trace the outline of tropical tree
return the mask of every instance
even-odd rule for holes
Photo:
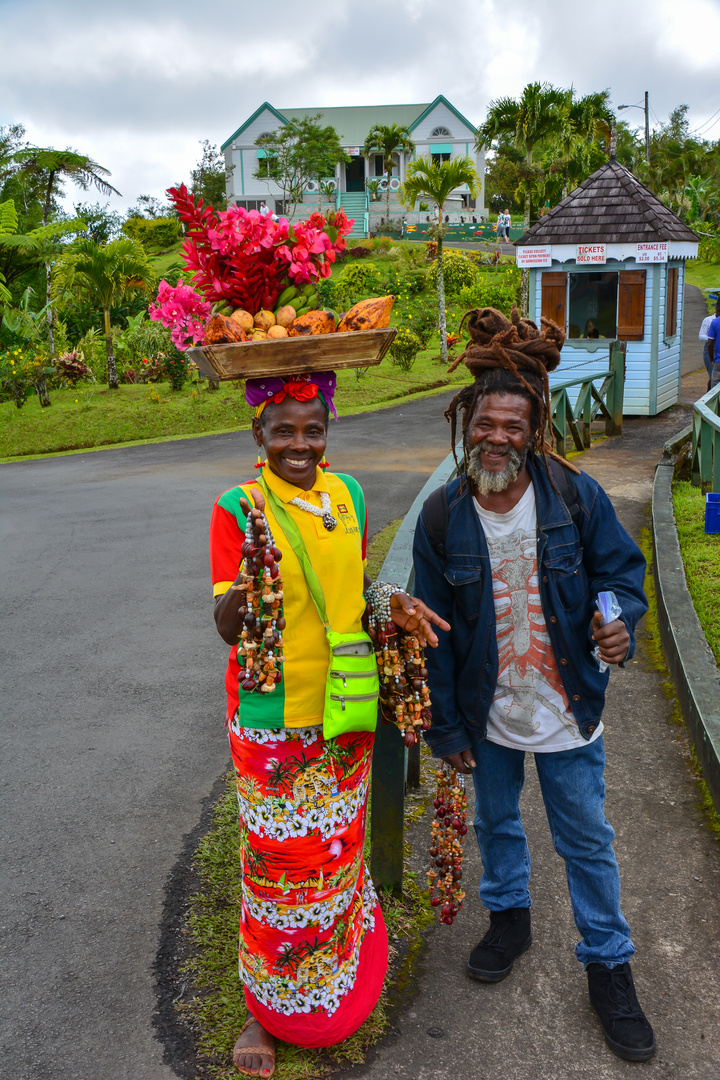
[[[16,151],[12,156],[20,175],[34,179],[43,193],[42,204],[42,224],[48,225],[54,201],[63,190],[63,182],[68,179],[85,191],[94,185],[103,195],[120,194],[105,178],[111,173],[89,157],[70,150],[59,151],[51,148],[41,148],[28,146]],[[50,357],[54,356],[52,293],[52,260],[45,262],[46,294],[46,304]]]
[[[112,337],[110,313],[130,292],[141,289],[148,290],[154,285],[154,273],[142,246],[128,238],[121,238],[103,247],[88,239],[79,240],[57,263],[56,292],[82,297],[103,313],[108,373],[108,385],[112,390],[119,387]]]
[[[406,179],[400,188],[399,201],[411,211],[419,198],[426,198],[435,204],[437,216],[437,297],[441,355],[444,362],[448,362],[447,335],[442,250],[444,229],[442,217],[444,204],[451,192],[466,184],[471,198],[476,198],[482,190],[482,182],[471,159],[466,156],[461,156],[436,164],[429,155],[409,162]]]
[[[394,154],[406,153],[411,154],[415,152],[415,145],[412,140],[410,130],[405,126],[394,124],[390,125],[374,125],[370,130],[365,140],[363,148],[363,155],[368,159],[372,153],[382,152],[385,170],[387,174],[386,209],[386,221],[389,222],[390,206],[390,179],[392,171],[392,159]]]
[[[562,178],[560,198],[564,199],[570,189],[583,182],[607,157],[614,118],[610,108],[608,90],[576,98],[574,88],[562,92],[564,97],[559,104],[551,107],[556,121],[556,130],[543,143],[543,158],[541,163],[545,174],[549,173]]]
[[[271,180],[278,184],[283,193],[284,211],[287,203],[291,203],[293,213],[298,202],[302,201],[305,188],[309,180],[316,180],[318,193],[318,211],[321,207],[321,181],[335,174],[335,164],[351,160],[340,144],[338,134],[332,126],[321,127],[319,123],[322,113],[291,121],[284,126],[257,139],[255,144],[266,154],[259,162],[254,178],[262,180]]]

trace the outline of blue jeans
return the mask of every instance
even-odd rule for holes
[[[620,908],[620,878],[613,847],[614,831],[605,817],[604,749],[601,737],[590,743],[567,751],[536,753],[535,761],[555,851],[564,859],[574,919],[582,939],[575,947],[576,956],[584,966],[594,961],[613,966],[627,962],[634,953],[630,930]],[[531,906],[529,889],[530,855],[518,805],[524,781],[524,751],[507,748],[490,742],[473,740],[476,821],[475,828],[484,866],[479,892],[482,903],[492,911]]]

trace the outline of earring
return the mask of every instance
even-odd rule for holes
[[[323,459],[320,463],[319,467],[324,471],[329,467],[329,464],[324,454],[323,455]]]
[[[255,464],[255,469],[262,469],[266,462],[262,460],[261,452],[258,450],[258,461],[256,465]]]

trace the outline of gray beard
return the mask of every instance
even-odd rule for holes
[[[486,444],[478,444],[466,457],[466,473],[472,481],[478,495],[483,496],[504,491],[516,480],[527,459],[527,450],[522,454],[518,453],[514,448],[510,447],[508,453],[508,462],[502,470],[490,472],[484,469],[481,464],[481,454]]]

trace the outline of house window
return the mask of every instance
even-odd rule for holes
[[[543,272],[541,280],[541,314],[564,328],[569,339],[605,339],[642,340],[644,335],[645,289],[645,270],[624,270],[620,271],[578,272]]]
[[[249,211],[252,210],[259,210],[261,201],[264,201],[270,210],[271,213],[277,213],[276,201],[269,197],[265,200],[253,199],[235,199],[235,205]]]
[[[440,165],[442,162],[449,161],[451,157],[451,153],[432,153],[432,160],[434,165]]]
[[[670,338],[677,334],[678,285],[679,271],[677,267],[667,267],[666,290],[666,314],[665,337]]]
[[[438,126],[432,130],[430,137],[432,138],[447,137],[452,137],[450,131],[446,127],[442,126]]]
[[[384,174],[384,156],[381,154],[376,154],[374,158],[374,176],[377,178],[382,178]]]

